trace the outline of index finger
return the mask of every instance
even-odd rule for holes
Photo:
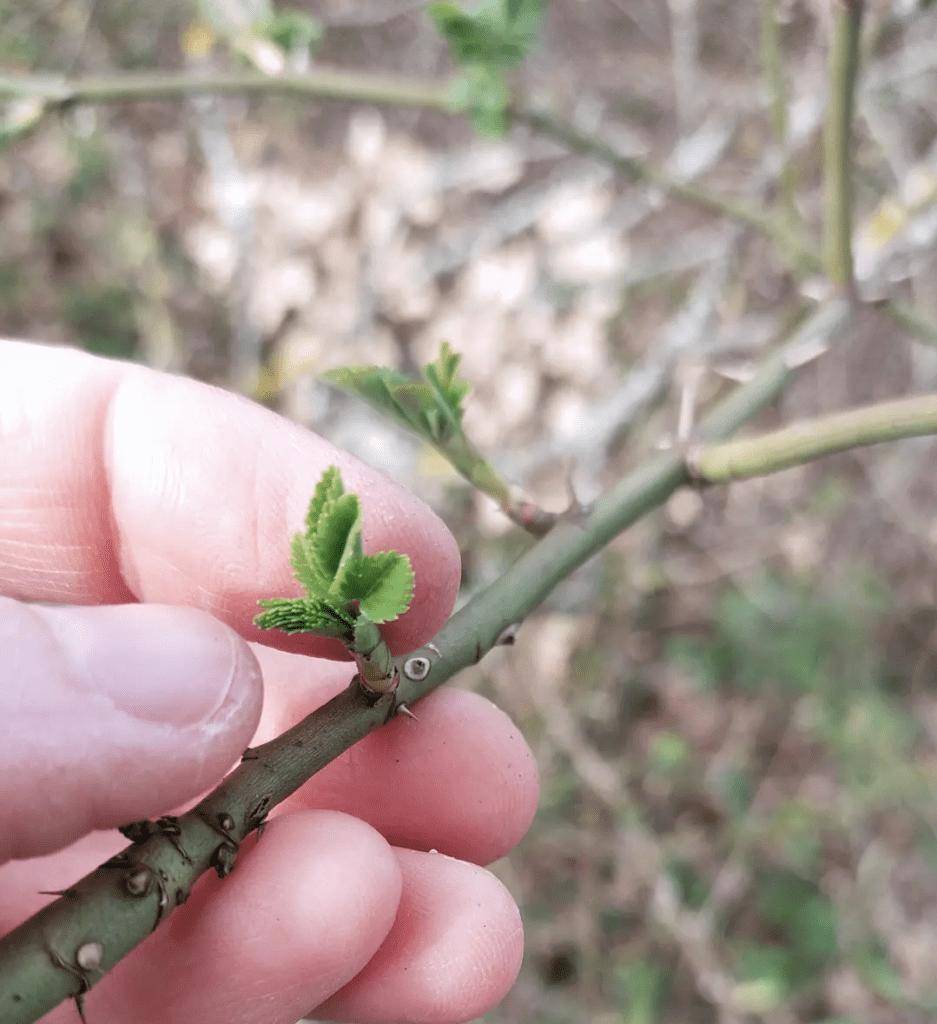
[[[142,601],[190,605],[206,609],[250,639],[289,650],[338,656],[342,649],[336,642],[257,629],[252,623],[259,597],[300,595],[289,565],[289,538],[302,527],[308,501],[323,470],[337,464],[347,489],[362,497],[364,551],[397,550],[410,555],[416,579],[413,602],[405,616],[381,629],[394,651],[418,647],[441,627],[453,605],[459,582],[459,554],[454,539],[435,513],[398,484],[298,425],[236,395],[188,379],[94,357],[80,351],[15,342],[0,342],[0,592],[24,599],[88,604]]]

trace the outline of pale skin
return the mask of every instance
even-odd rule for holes
[[[364,550],[400,549],[410,556],[416,576],[414,604],[400,620],[381,628],[394,651],[410,651],[431,638],[447,618],[459,584],[456,543],[436,515],[398,485],[296,425],[215,388],[66,349],[0,341],[0,894],[0,934],[9,930],[51,899],[37,891],[63,888],[126,844],[115,826],[189,805],[221,779],[248,745],[272,738],[348,684],[353,669],[333,642],[261,632],[251,625],[258,598],[299,594],[289,566],[289,543],[323,469],[334,463],[364,506]],[[417,705],[418,722],[398,718],[335,760],[274,813],[262,838],[245,841],[235,872],[224,881],[202,878],[188,903],[90,992],[84,1005],[91,1024],[254,1024],[291,1024],[303,1016],[352,1021],[463,1021],[479,1016],[503,997],[518,972],[523,931],[515,903],[484,866],[511,849],[530,825],[539,792],[533,757],[519,732],[499,710],[478,696],[447,686]],[[64,1003],[43,1020],[76,1024],[76,1007]]]

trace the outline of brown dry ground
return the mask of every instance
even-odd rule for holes
[[[511,650],[497,652],[459,682],[489,695],[521,722],[545,779],[541,812],[521,848],[495,868],[523,907],[528,947],[521,978],[490,1022],[908,1022],[930,1020],[937,1005],[937,867],[934,444],[924,439],[826,458],[811,466],[704,492],[681,491],[561,587]],[[540,502],[562,508],[569,477],[585,500],[674,434],[681,397],[696,386],[703,404],[751,367],[823,283],[793,276],[763,239],[518,128],[502,141],[478,140],[463,120],[438,114],[259,99],[202,104],[140,103],[75,110],[49,120],[0,156],[0,331],[134,358],[245,391],[389,471],[434,504],[461,541],[467,594],[494,577],[525,543],[432,454],[315,380],[324,368],[373,361],[411,370],[451,340],[475,389],[465,418],[470,435]],[[773,143],[760,67],[758,5],[689,0],[556,0],[522,81],[620,149],[717,188],[774,205],[780,155]],[[898,2],[873,4],[856,148],[857,261],[863,298],[902,296],[936,317],[932,203],[937,170],[937,14]],[[181,1],[149,10],[118,0],[8,3],[0,6],[0,55],[4,68],[85,71],[183,65],[178,36],[190,13]],[[761,428],[847,406],[934,388],[935,356],[871,306],[756,424]],[[434,77],[448,72],[447,56],[416,4],[392,0],[306,3],[327,25],[321,63]],[[826,5],[792,0],[780,5],[798,213],[818,238]]]

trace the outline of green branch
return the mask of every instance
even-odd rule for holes
[[[911,305],[897,299],[889,299],[882,303],[885,312],[894,323],[913,337],[928,345],[937,347],[937,326]]]
[[[694,476],[700,483],[717,483],[769,474],[834,453],[908,437],[937,433],[937,395],[923,395],[835,413],[755,437],[737,440],[700,449],[690,457]]]
[[[560,581],[690,478],[684,454],[676,450],[656,456],[632,472],[576,520],[561,521],[513,565],[502,577],[453,615],[431,643],[394,661],[401,680],[397,692],[371,693],[354,678],[349,687],[285,734],[245,753],[242,764],[193,810],[180,817],[136,824],[126,830],[134,844],[63,892],[59,898],[0,940],[0,1019],[6,1024],[29,1024],[67,998],[79,998],[186,900],[197,878],[212,867],[222,878],[234,867],[240,842],[262,823],[267,813],[334,758],[394,715],[481,658],[493,646],[513,640],[512,626],[536,608]],[[730,434],[780,393],[808,345],[827,339],[846,322],[843,305],[826,306],[748,382],[734,390],[701,424],[699,436],[715,440]]]
[[[105,76],[69,79],[46,75],[0,75],[0,99],[30,98],[44,101],[51,108],[81,103],[106,103],[145,100],[170,100],[205,94],[220,95],[269,94],[298,97],[353,101],[451,111],[449,84],[321,68],[302,73],[287,73],[268,75],[250,71],[202,75],[183,71],[123,72]]]
[[[864,0],[840,0],[833,5],[834,15],[829,61],[829,98],[825,129],[824,170],[824,242],[826,273],[829,280],[842,294],[855,298],[855,285],[852,251],[852,180],[851,149],[853,114],[860,45],[860,34]]]
[[[356,683],[274,741],[245,753],[243,763],[194,809],[178,819],[162,818],[148,835],[144,824],[132,845],[64,891],[62,895],[0,941],[0,1019],[5,1024],[29,1024],[69,997],[79,1000],[102,976],[141,942],[188,897],[197,878],[213,867],[222,878],[234,867],[240,841],[261,824],[268,810],[294,792],[315,772],[385,720],[394,702],[389,695],[370,706],[366,692]]]

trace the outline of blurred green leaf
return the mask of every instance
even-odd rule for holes
[[[509,127],[510,90],[504,76],[505,70],[523,61],[539,33],[547,0],[487,0],[470,13],[452,2],[430,3],[426,9],[438,31],[448,43],[454,61],[462,67],[463,72],[453,85],[450,100],[453,109],[468,113],[477,132],[486,137],[501,137]]]
[[[786,982],[791,987],[797,987],[810,981],[823,972],[838,953],[838,926],[835,908],[812,881],[784,871],[773,871],[758,882],[757,906],[761,915],[784,935],[786,941],[784,952]]]
[[[659,1019],[666,992],[667,974],[661,966],[646,960],[637,960],[616,965],[613,978],[613,987],[621,1013],[622,1024],[652,1024]]]
[[[475,66],[467,68],[463,76],[465,101],[463,107],[471,118],[474,128],[480,135],[491,138],[501,138],[509,129],[509,115],[510,91],[506,82],[500,73],[486,66]]]
[[[730,765],[718,773],[715,779],[715,787],[719,795],[725,804],[727,812],[731,818],[737,819],[745,816],[750,804],[752,795],[750,781],[744,769],[740,767]]]
[[[424,366],[424,381],[414,381],[393,369],[372,365],[335,368],[323,374],[322,379],[334,386],[367,402],[375,409],[432,444],[464,478],[503,505],[510,501],[510,493],[506,484],[462,431],[463,402],[471,387],[457,376],[461,356],[443,342],[437,360]]]
[[[135,307],[136,293],[126,285],[81,283],[66,286],[62,294],[61,313],[63,319],[87,351],[106,356],[129,359],[133,355],[138,336]]]
[[[693,910],[697,910],[701,908],[708,897],[710,889],[710,884],[697,870],[690,862],[680,859],[672,859],[667,866],[667,871],[676,887],[683,905]]]
[[[857,972],[864,983],[883,999],[894,1004],[904,1003],[903,985],[900,975],[892,963],[882,942],[876,936],[854,954],[854,962]]]
[[[323,31],[320,22],[302,10],[289,8],[276,10],[271,18],[256,25],[256,31],[287,51],[306,50],[315,53],[322,43]]]
[[[427,12],[438,31],[448,43],[454,60],[461,64],[480,64],[493,69],[507,67],[521,62],[535,40],[540,27],[545,7],[545,0],[486,0],[471,13],[450,2],[431,3],[427,7]]]
[[[662,730],[653,737],[649,753],[649,766],[652,770],[664,775],[669,775],[679,770],[685,766],[689,758],[689,748],[685,739],[678,734]]]
[[[786,998],[787,988],[783,975],[783,971],[779,972],[776,964],[758,963],[755,957],[749,965],[742,964],[743,969],[764,970],[768,966],[768,973],[759,974],[750,980],[737,984],[732,991],[732,1003],[734,1008],[746,1014],[762,1016],[777,1008]]]

